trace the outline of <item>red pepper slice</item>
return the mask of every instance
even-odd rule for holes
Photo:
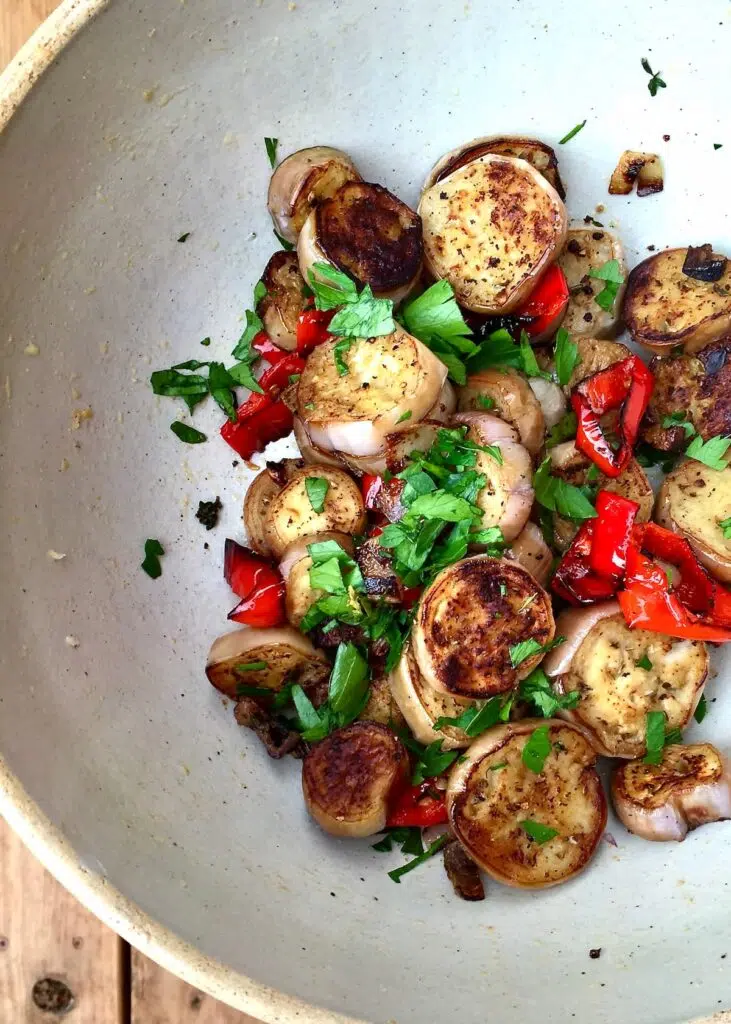
[[[419,827],[423,828],[446,823],[448,819],[445,795],[435,796],[433,790],[427,782],[421,785],[409,787],[401,792],[388,816],[386,823],[387,827]]]
[[[566,278],[561,268],[554,263],[541,277],[538,283],[526,300],[514,313],[521,321],[525,320],[525,331],[532,337],[545,334],[561,321],[568,305],[570,294]]]
[[[280,348],[272,342],[266,332],[262,331],[255,336],[252,342],[252,347],[259,352],[266,362],[274,365],[287,356],[288,352]]]
[[[629,392],[622,408],[620,424],[622,434],[626,443],[632,448],[637,441],[641,421],[648,406],[654,386],[654,375],[639,357],[633,357],[632,378]]]
[[[618,582],[624,576],[627,554],[630,543],[633,523],[639,510],[639,504],[613,492],[602,490],[597,495],[596,504],[597,518],[594,522],[592,543],[589,555],[589,563],[592,570],[600,576]]]
[[[227,616],[231,620],[253,626],[266,628],[282,624],[286,620],[284,604],[285,585],[277,569],[255,552],[229,538],[225,541],[224,564],[224,577],[231,588],[242,600]]]
[[[377,499],[383,487],[384,480],[380,475],[364,474],[361,479],[360,483],[363,500],[366,509],[373,511],[378,510]]]
[[[607,477],[614,478],[620,475],[631,458],[631,450],[628,445],[622,445],[618,452],[614,451],[607,440],[597,417],[583,396],[575,392],[571,396],[572,407],[577,419],[577,434],[575,444],[599,469]]]
[[[268,443],[286,436],[291,432],[293,424],[293,413],[277,396],[288,385],[290,376],[301,372],[305,364],[303,359],[292,353],[287,353],[264,373],[258,382],[264,390],[264,394],[252,393],[246,401],[238,407],[236,424],[226,420],[221,429],[221,437],[244,459],[249,459],[254,453],[263,451]]]
[[[612,580],[599,576],[590,569],[589,558],[591,552],[596,520],[591,518],[583,523],[570,547],[563,557],[556,570],[551,585],[555,593],[572,604],[577,605],[591,603],[612,598],[617,584]]]
[[[299,315],[297,325],[297,351],[302,355],[308,354],[316,347],[326,341],[331,337],[327,329],[336,311],[322,311],[314,309],[306,309]]]

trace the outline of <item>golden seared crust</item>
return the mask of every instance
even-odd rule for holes
[[[682,273],[682,267],[687,254],[687,248],[666,250],[649,257],[633,269],[628,279],[623,308],[624,322],[633,339],[658,351],[665,351],[682,344],[687,352],[694,352],[728,333],[731,328],[731,261],[727,266],[720,280],[715,282],[698,281]]]
[[[390,728],[402,728],[406,726],[406,721],[393,697],[387,676],[379,676],[371,679],[369,695],[366,706],[358,717],[361,721],[370,721],[379,723]]]
[[[268,527],[269,519],[269,508],[274,497],[279,493],[281,486],[274,480],[269,472],[265,469],[257,475],[251,483],[245,495],[243,510],[243,516],[250,546],[256,551],[266,556],[270,556],[272,552],[271,540]]]
[[[467,763],[455,769],[450,779],[447,798],[450,821],[455,834],[477,864],[499,881],[521,888],[542,888],[558,884],[578,873],[593,856],[607,820],[606,799],[595,767],[596,753],[579,730],[556,721],[528,720],[508,726],[496,727],[467,752]],[[551,749],[539,774],[532,771],[522,762],[523,750],[536,728],[546,726]],[[541,844],[520,825],[526,820],[555,830],[558,835]]]
[[[369,284],[375,292],[388,291],[408,283],[419,273],[422,257],[422,227],[420,217],[383,186],[361,182],[348,182],[316,209],[316,239],[328,260],[362,284]]]
[[[318,822],[327,830],[338,834],[338,825],[343,826],[339,834],[370,834],[381,829],[385,824],[388,798],[395,786],[406,779],[409,767],[408,755],[392,729],[373,721],[358,721],[334,732],[313,747],[304,760],[302,780],[306,803]],[[362,825],[368,828],[368,832],[352,831]]]
[[[567,391],[571,391],[578,383],[587,377],[629,357],[632,352],[624,345],[614,341],[595,338],[586,338],[578,336],[571,339],[577,344],[579,360],[568,382]]]
[[[622,300],[621,293],[616,299],[613,311],[604,311],[595,301],[595,297],[605,287],[605,282],[588,276],[590,270],[599,268],[612,259],[618,260],[622,276],[626,278],[627,273],[622,246],[617,237],[602,227],[569,228],[565,246],[557,261],[566,276],[571,296],[562,326],[572,335],[596,338],[613,336],[617,329]]]
[[[272,255],[261,277],[268,293],[258,302],[257,311],[271,340],[286,350],[295,350],[296,343],[297,320],[304,307],[304,281],[300,273],[296,252],[279,251]]]
[[[721,471],[715,470],[695,460],[687,459],[680,463],[665,479],[658,495],[656,518],[661,524],[681,534],[689,541],[697,556],[710,571],[724,582],[731,582],[731,538],[726,538],[720,524],[731,516],[731,467]]]
[[[271,178],[268,194],[268,209],[278,231],[291,242],[295,241],[307,218],[317,204],[329,198],[346,182],[360,180],[360,176],[348,155],[331,147],[317,146],[297,151],[286,158],[278,165]]]
[[[420,672],[411,645],[407,640],[404,646],[399,663],[390,674],[389,683],[393,697],[416,739],[425,746],[440,739],[445,750],[459,749],[469,746],[471,739],[464,730],[448,725],[437,731],[433,726],[439,718],[456,718],[468,708],[482,702],[461,700],[436,690],[427,683]]]
[[[558,194],[533,167],[524,161],[486,154],[457,170],[424,192],[419,206],[424,228],[424,251],[428,268],[434,277],[448,279],[461,305],[476,312],[496,314],[513,311],[532,289],[535,278],[553,259],[564,243],[566,227],[566,210]]]
[[[490,398],[495,403],[490,412],[516,428],[521,443],[532,455],[536,455],[543,445],[545,422],[541,406],[526,379],[516,369],[485,369],[468,377],[466,383],[458,392],[458,411],[485,411],[480,398]]]
[[[516,562],[484,556],[477,556],[455,564],[440,573],[422,596],[415,621],[414,651],[418,665],[427,682],[443,692],[464,697],[479,698],[509,691],[537,665],[543,655],[535,656],[524,661],[516,668],[511,665],[510,648],[531,638],[543,646],[554,638],[555,627],[550,598],[531,575]]]
[[[309,685],[327,679],[330,673],[330,665],[326,657],[305,638],[295,634],[294,639],[288,639],[286,630],[267,631],[257,630],[260,637],[254,645],[247,645],[249,631],[238,630],[233,634],[226,634],[233,642],[240,637],[243,646],[237,651],[232,643],[225,645],[228,649],[218,655],[214,643],[206,671],[209,680],[214,687],[231,698],[237,698],[240,686],[263,688],[278,691],[290,680]],[[257,670],[248,670],[240,666],[261,662],[267,667]]]
[[[522,159],[529,163],[542,174],[564,201],[566,196],[565,189],[560,177],[555,151],[548,145],[538,140],[517,136],[496,136],[476,140],[450,153],[438,163],[429,179],[429,185],[442,180],[450,174],[478,157],[488,154],[493,154]]]
[[[651,711],[662,711],[667,715],[667,729],[685,728],[698,704],[708,669],[708,652],[703,642],[677,639],[639,629],[630,630],[620,613],[601,620],[592,627],[573,658],[568,672],[560,677],[558,685],[562,692],[579,691],[580,699],[575,709],[565,713],[567,718],[589,731],[598,750],[608,756],[627,758],[642,757],[646,751],[646,714]],[[651,668],[642,667],[647,658]]]
[[[681,425],[662,426],[664,419],[675,414],[682,414],[704,440],[714,436],[731,434],[731,337],[727,336],[692,355],[681,354],[664,358],[655,357],[649,365],[655,376],[655,384],[642,429],[643,439],[655,447],[665,450],[679,450],[687,445],[687,433]]]
[[[719,752],[710,743],[690,745],[671,745],[664,748],[662,762],[657,765],[646,764],[642,760],[625,762],[618,767],[612,778],[612,792],[615,799],[627,800],[644,809],[653,810],[664,806],[671,800],[694,790],[699,786],[717,783],[724,777],[725,767]]]
[[[290,544],[303,537],[331,531],[353,534],[360,534],[365,527],[366,517],[360,489],[353,479],[344,471],[330,467],[312,465],[299,470],[290,482],[271,499],[268,508],[268,534],[272,552],[279,558]],[[326,479],[328,486],[321,513],[314,510],[307,489],[306,480],[313,478]]]

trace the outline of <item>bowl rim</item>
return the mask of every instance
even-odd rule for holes
[[[168,971],[209,995],[262,1021],[281,1024],[359,1024],[356,1020],[316,1006],[266,986],[205,955],[147,914],[107,881],[101,873],[82,863],[70,843],[29,795],[0,755],[0,814],[44,867],[87,909],[130,944]],[[27,96],[66,47],[113,0],[64,0],[36,30],[0,75],[0,135],[6,129]]]

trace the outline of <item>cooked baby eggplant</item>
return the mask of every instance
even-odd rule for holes
[[[259,701],[251,697],[243,696],[237,702],[234,709],[234,716],[237,723],[242,727],[251,729],[257,736],[265,747],[270,757],[278,759],[290,754],[298,758],[303,757],[307,749],[298,730],[290,728],[290,723],[283,717],[268,709]]]
[[[243,518],[250,546],[256,551],[266,556],[271,556],[273,552],[270,533],[270,502],[304,465],[303,460],[285,459],[278,462],[268,462],[266,468],[255,477],[246,492],[243,509]]]
[[[526,379],[516,370],[500,368],[483,370],[468,377],[466,383],[458,392],[458,410],[463,411],[484,410],[484,399],[492,402],[491,410],[496,416],[515,427],[521,444],[534,456],[539,452],[543,444],[545,423],[541,405]]]
[[[451,827],[471,858],[490,876],[507,885],[522,888],[545,888],[566,881],[581,871],[591,860],[606,824],[607,810],[605,795],[595,765],[597,755],[580,730],[557,720],[525,720],[488,729],[469,749],[451,773],[447,790],[447,805]],[[525,762],[525,749],[539,728],[544,730],[545,756],[542,766],[534,764],[532,770]]]
[[[565,644],[548,655],[543,667],[547,674],[555,678],[557,690],[562,693],[579,692],[580,698],[576,707],[558,714],[585,730],[598,752],[606,756],[631,759],[646,754],[646,716],[648,712],[661,711],[667,716],[667,729],[683,729],[688,723],[699,701],[708,670],[708,653],[703,642],[676,639],[662,634],[628,627],[616,602],[602,605],[570,610],[559,615],[556,626],[567,639]]]
[[[433,168],[426,180],[424,188],[428,188],[478,157],[488,154],[495,154],[525,160],[541,173],[557,192],[563,201],[566,197],[564,187],[559,174],[558,163],[555,152],[550,146],[538,140],[517,136],[490,136],[476,139],[459,147],[443,156]]]
[[[626,150],[622,154],[612,174],[608,190],[610,194],[625,195],[630,194],[636,181],[637,184],[637,196],[644,197],[662,191],[664,187],[663,170],[659,156],[655,154]]]
[[[689,432],[684,424],[688,424],[705,440],[718,435],[731,435],[731,337],[726,337],[693,354],[682,354],[665,357],[653,357],[649,365],[655,377],[655,384],[642,427],[643,440],[655,447],[664,450],[680,450],[687,446]]]
[[[721,471],[713,469],[695,460],[686,459],[664,478],[658,497],[655,517],[660,524],[684,536],[689,542],[699,560],[717,579],[731,584],[731,536],[726,537],[720,522],[731,518],[731,466]]]
[[[281,236],[291,242],[296,242],[301,229],[316,204],[330,198],[345,182],[360,180],[360,176],[349,156],[341,151],[330,147],[318,146],[299,150],[283,160],[277,167],[272,176],[269,187],[267,205],[276,229]]]
[[[610,260],[618,260],[621,276],[626,279],[627,272],[622,245],[616,235],[602,228],[574,228],[568,230],[566,243],[557,262],[565,274],[571,295],[568,308],[562,325],[571,335],[598,338],[612,337],[617,331],[622,303],[623,287],[618,293],[612,310],[606,311],[596,303],[595,299],[605,286],[605,282],[589,276],[589,271],[598,269]]]
[[[707,743],[689,745],[669,745],[664,749],[661,763],[656,765],[632,761],[619,765],[612,778],[612,797],[617,815],[629,831],[650,841],[682,841],[689,831],[702,825],[731,818],[731,766],[715,747]]]
[[[409,773],[409,759],[406,751],[392,729],[373,721],[357,721],[344,728],[337,730],[313,747],[304,760],[302,780],[305,803],[310,815],[326,832],[339,837],[364,837],[380,832],[385,828],[390,799],[394,791],[405,783]]]
[[[331,531],[304,536],[290,544],[283,553],[279,565],[279,570],[286,584],[285,606],[287,618],[291,625],[298,627],[311,605],[324,594],[320,589],[312,587],[309,574],[313,562],[307,549],[312,544],[333,541],[349,555],[353,556],[354,548],[352,537],[344,533]]]
[[[457,896],[466,901],[481,901],[485,899],[484,887],[478,866],[469,856],[459,841],[455,839],[445,846],[443,852],[443,861],[446,872]]]
[[[418,668],[411,645],[408,641],[404,646],[399,663],[389,675],[389,683],[393,697],[416,740],[425,745],[441,740],[444,750],[462,749],[470,745],[472,741],[465,731],[452,725],[446,725],[438,731],[433,727],[440,718],[456,718],[468,708],[480,702],[458,699],[435,689],[426,682]]]
[[[426,416],[440,397],[448,369],[428,348],[398,326],[392,334],[371,339],[356,339],[346,354],[348,373],[340,376],[334,357],[335,340],[324,342],[312,352],[300,377],[297,390],[297,413],[312,442],[319,447],[357,457],[377,455],[383,452],[386,435],[406,429]]]
[[[305,305],[304,290],[304,281],[300,273],[296,254],[284,251],[278,251],[270,258],[261,279],[266,289],[266,294],[257,305],[257,312],[271,341],[284,350],[295,351],[297,344],[297,326],[298,318]]]
[[[360,721],[373,721],[392,728],[400,729],[406,727],[406,722],[392,694],[388,676],[374,676],[370,682],[370,688],[366,705],[358,717]]]
[[[454,564],[440,573],[422,595],[414,622],[412,641],[416,662],[426,682],[439,691],[456,697],[485,698],[511,690],[536,667],[543,657],[542,651],[514,664],[517,644],[532,638],[542,648],[554,639],[555,627],[550,598],[531,574],[515,561],[479,555]]]
[[[369,285],[375,295],[399,302],[411,291],[420,276],[422,263],[422,226],[419,216],[389,191],[379,185],[362,182],[349,182],[313,210],[300,232],[297,249],[301,273],[307,282],[314,265],[321,262],[332,264],[362,285]]]
[[[446,278],[452,286],[458,302],[467,309],[482,314],[500,314],[512,312],[532,290],[538,277],[562,250],[567,224],[565,207],[557,192],[535,168],[522,160],[488,154],[475,159],[424,191],[419,206],[424,232],[424,255],[428,270],[437,279]]]
[[[545,587],[551,571],[553,555],[544,538],[541,529],[534,523],[528,522],[506,551],[506,556],[515,560],[533,576],[541,586]]]
[[[271,497],[267,507],[266,535],[272,554],[279,559],[291,543],[314,534],[333,531],[349,534],[360,534],[365,527],[366,517],[360,488],[345,471],[323,466],[308,466],[296,472],[287,484]],[[323,480],[327,485],[321,511],[315,511],[307,486],[314,480]]]
[[[534,377],[529,380],[529,385],[540,405],[544,420],[544,426],[546,431],[550,430],[560,422],[567,410],[567,402],[563,391],[559,385],[553,381],[540,377]]]
[[[336,468],[342,468],[344,464],[341,458],[332,451],[328,451],[313,444],[302,422],[298,416],[293,416],[293,434],[303,460],[307,465],[324,465]]]
[[[686,352],[693,353],[727,335],[731,329],[731,264],[727,263],[723,274],[718,281],[710,282],[697,280],[684,274],[682,269],[688,253],[688,248],[676,248],[657,253],[649,257],[633,269],[628,279],[623,308],[623,318],[633,340],[660,354],[667,353],[680,344]]]
[[[484,447],[497,447],[499,455],[477,450],[474,469],[486,477],[486,482],[476,499],[476,504],[484,511],[482,526],[498,526],[501,530],[505,541],[510,542],[520,533],[529,517],[534,497],[532,482],[532,463],[529,453],[517,440],[517,431],[501,419],[488,413],[466,412],[456,414],[451,421],[456,425],[468,425],[467,439]]]
[[[207,658],[206,673],[211,684],[227,696],[236,699],[242,686],[278,691],[289,681],[299,682],[305,689],[328,678],[330,673],[330,664],[324,654],[316,649],[306,637],[291,627],[269,629],[249,628],[236,630],[221,636],[214,641]]]

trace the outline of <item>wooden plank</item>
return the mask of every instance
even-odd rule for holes
[[[252,1017],[225,1006],[165,971],[134,949],[132,955],[132,981],[131,1024],[257,1024]]]
[[[57,6],[58,0],[0,0],[0,71],[6,65],[35,29]]]
[[[31,855],[0,817],[0,1021],[4,1024],[46,1024],[56,1018],[38,1006],[58,1005],[66,996],[63,986],[73,995],[74,1006],[67,1018],[70,1024],[124,1024],[124,1006],[121,940],[81,906]],[[37,988],[34,1002],[34,985],[51,979]]]

